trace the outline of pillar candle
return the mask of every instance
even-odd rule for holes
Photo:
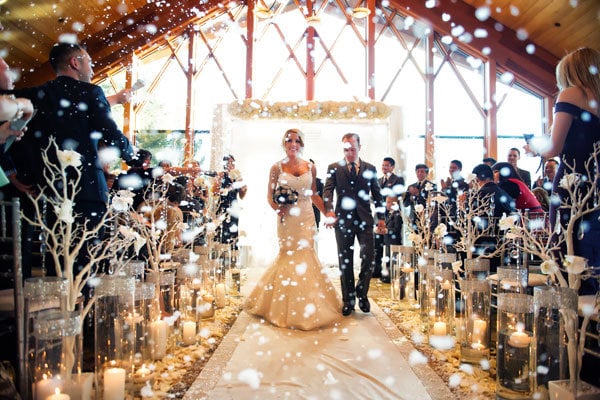
[[[152,322],[151,327],[151,337],[154,343],[153,348],[154,352],[153,357],[155,359],[161,359],[165,356],[167,347],[168,335],[168,325],[166,321],[161,320],[157,320]]]
[[[43,379],[35,382],[34,389],[34,400],[46,400],[50,395],[54,394],[56,388],[62,389],[64,381],[54,378],[47,378],[45,374]]]
[[[104,370],[103,380],[104,378],[104,386],[103,384],[104,393],[103,400],[125,400],[125,382],[126,372],[124,368],[109,367]]]
[[[191,345],[195,343],[196,343],[196,322],[192,321],[184,321],[183,324],[183,341],[184,345]]]
[[[55,393],[47,397],[46,396],[46,400],[70,400],[70,396],[66,394],[60,392],[60,389],[56,388],[55,391]]]
[[[222,308],[226,306],[227,305],[226,290],[225,284],[221,283],[220,283],[215,286],[215,303],[218,308]]]
[[[524,348],[529,346],[531,339],[528,334],[522,331],[522,330],[518,330],[512,333],[511,332],[508,343],[513,347],[518,348]]]
[[[480,343],[481,344],[486,343],[486,339],[487,321],[479,319],[475,319],[473,322],[472,340],[471,341],[472,344]]]
[[[447,332],[446,331],[446,323],[444,322],[435,322],[433,328],[433,335],[440,336],[445,336]]]

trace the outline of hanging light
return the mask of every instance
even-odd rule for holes
[[[270,7],[266,5],[264,1],[260,0],[260,1],[256,3],[256,7],[254,11],[254,14],[260,19],[268,19],[272,18],[273,14],[273,10],[275,6],[276,2],[274,0]]]
[[[368,8],[364,7],[356,7],[352,10],[352,14],[353,18],[359,19],[363,19],[370,15],[371,12]]]

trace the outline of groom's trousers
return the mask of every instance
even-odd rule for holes
[[[338,250],[339,267],[341,274],[340,280],[341,284],[343,303],[354,305],[356,297],[360,298],[366,298],[374,265],[373,227],[364,223],[360,225],[343,225],[335,228],[335,233]],[[355,237],[358,241],[360,246],[360,253],[361,265],[357,283],[355,287],[354,270],[354,249]]]

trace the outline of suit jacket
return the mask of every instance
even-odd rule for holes
[[[37,87],[14,90],[15,96],[29,98],[38,112],[29,125],[27,133],[20,142],[15,142],[10,151],[13,159],[17,165],[18,177],[22,182],[36,184],[44,186],[43,171],[44,166],[41,156],[41,150],[47,147],[50,136],[54,136],[60,149],[73,149],[82,155],[82,175],[76,201],[85,202],[106,203],[108,199],[108,188],[98,154],[100,146],[114,147],[120,151],[120,157],[127,161],[132,158],[134,151],[129,141],[118,128],[115,122],[110,115],[110,106],[103,91],[99,86],[64,76],[60,76]],[[47,153],[52,162],[57,162],[55,152],[51,150]]]
[[[372,214],[370,201],[372,197],[375,204],[377,216],[382,221],[385,217],[385,209],[377,176],[377,172],[375,166],[360,159],[359,163],[360,167],[356,181],[353,185],[351,182],[350,175],[346,161],[342,160],[329,165],[327,169],[327,177],[323,193],[323,198],[327,212],[334,210],[340,225],[349,225],[355,220],[361,221],[368,225],[374,225],[374,219]],[[345,210],[341,207],[343,199],[350,199],[356,203],[356,208],[352,210]],[[334,209],[334,190],[336,200]]]
[[[386,189],[392,190],[394,194],[398,196],[405,190],[404,186],[405,184],[404,178],[393,173],[385,181],[385,177],[381,177],[378,181],[383,193],[382,192],[384,199],[386,196],[386,192],[389,193]]]
[[[531,175],[529,171],[519,168],[517,168],[517,172],[521,178],[521,179],[527,186],[527,187],[531,189],[532,185],[531,184]]]

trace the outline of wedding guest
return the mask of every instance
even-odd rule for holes
[[[386,197],[390,195],[395,197],[404,192],[404,178],[394,173],[395,161],[392,157],[385,157],[382,162],[382,169],[383,175],[379,178],[379,182],[381,189],[382,198],[384,201]],[[384,283],[389,283],[390,281],[389,270],[382,269],[382,258],[384,257],[385,241],[384,235],[380,235],[375,230],[374,235],[374,255],[375,265],[372,278],[379,278]]]
[[[220,198],[219,206],[217,214],[222,216],[222,222],[218,229],[216,236],[220,242],[232,244],[237,249],[237,242],[239,226],[238,227],[239,219],[238,201],[244,198],[247,191],[247,187],[243,181],[239,170],[235,169],[235,158],[231,154],[223,156],[223,171],[219,173],[216,179],[216,189],[219,194]]]
[[[408,186],[407,192],[404,193],[403,200],[404,207],[410,207],[410,219],[416,230],[416,220],[415,205],[419,204],[425,206],[430,193],[437,190],[437,187],[434,183],[427,179],[429,172],[429,167],[425,164],[417,164],[415,167],[415,171],[418,181]]]
[[[550,196],[549,196],[547,191],[542,187],[535,187],[532,191],[532,192],[539,202],[544,212],[548,212],[550,207]]]
[[[549,197],[552,193],[552,187],[554,178],[558,169],[558,161],[552,158],[551,158],[546,161],[544,167],[544,176],[537,179],[534,185],[534,188],[541,187],[546,190]]]
[[[521,180],[525,183],[528,188],[531,188],[531,175],[529,171],[519,168],[517,164],[520,157],[520,150],[514,147],[509,150],[507,157],[507,162],[511,164],[517,173],[517,179]]]
[[[572,173],[577,173],[590,179],[598,178],[593,176],[587,176],[586,164],[593,154],[594,146],[600,144],[600,76],[597,71],[600,64],[600,51],[590,48],[581,48],[570,53],[561,59],[556,68],[556,76],[559,92],[554,110],[554,118],[550,137],[547,143],[531,143],[523,147],[526,152],[548,158],[559,156],[561,160],[553,184],[553,190],[567,209],[573,201],[566,190],[560,187],[560,183],[563,177]],[[584,216],[574,231],[576,236],[574,254],[587,258],[589,266],[600,266],[600,210],[596,209]],[[583,281],[580,290],[580,294],[592,294],[598,292],[598,279],[588,279]],[[555,226],[558,211],[561,205],[553,200],[550,207],[550,226]],[[566,226],[570,217],[570,212],[561,212],[560,216],[565,219],[560,223]],[[595,160],[597,166],[600,160]]]
[[[495,158],[491,157],[487,157],[482,160],[482,163],[487,165],[491,167],[498,161]]]
[[[504,215],[510,215],[514,210],[514,201],[512,197],[497,184],[494,181],[494,173],[491,167],[485,164],[479,164],[474,168],[472,172],[475,176],[475,180],[479,189],[474,192],[475,200],[474,206],[478,208],[486,202],[493,203],[493,208],[488,205],[487,209],[479,217],[484,221],[482,226],[488,226],[492,224],[492,229],[493,235],[479,238],[476,242],[478,248],[478,252],[487,253],[495,251],[497,247],[499,235],[499,224],[500,218]],[[501,256],[497,256],[490,259],[490,271],[495,272],[500,264],[501,260]],[[488,210],[493,210],[491,216]]]
[[[40,86],[15,90],[16,96],[29,98],[38,112],[27,127],[30,134],[24,136],[20,142],[15,142],[9,151],[17,166],[18,180],[26,185],[31,184],[44,189],[48,184],[44,175],[44,163],[41,153],[48,145],[50,137],[54,137],[60,150],[71,149],[81,154],[81,176],[74,199],[73,211],[76,216],[75,223],[85,225],[89,230],[98,224],[106,212],[106,206],[108,199],[108,188],[99,154],[99,144],[114,148],[126,162],[135,154],[132,145],[119,129],[110,114],[110,106],[101,88],[91,83],[93,75],[92,60],[87,51],[77,44],[69,43],[58,43],[52,47],[49,56],[50,63],[56,74],[56,78]],[[75,265],[76,273],[88,260],[87,251],[79,253]],[[58,165],[56,153],[52,150],[47,153],[50,161]],[[67,176],[70,181],[75,178],[74,169],[67,169]],[[48,218],[52,217],[52,213],[48,213]]]
[[[152,154],[150,151],[143,149],[139,149],[134,157],[130,160],[126,162],[130,168],[124,173],[118,175],[113,185],[113,191],[124,190],[128,190],[135,194],[134,195],[132,207],[135,211],[144,200],[147,191],[154,180],[154,171],[150,166],[152,158]]]
[[[403,219],[398,201],[398,197],[395,195],[391,195],[386,198],[386,212],[385,221],[386,229],[384,237],[384,241],[387,248],[386,253],[389,259],[390,254],[389,247],[391,245],[402,245],[403,241]]]
[[[494,176],[497,181],[499,186],[511,196],[514,200],[516,209],[522,211],[527,211],[530,213],[542,213],[543,211],[541,205],[529,188],[519,177],[518,173],[514,168],[512,164],[505,162],[497,162],[492,168],[494,172]]]
[[[439,207],[439,222],[443,223],[448,227],[447,237],[452,239],[453,243],[459,240],[459,234],[449,222],[449,216],[453,216],[456,215],[458,198],[464,194],[469,190],[469,186],[462,175],[462,162],[456,159],[449,162],[449,177],[440,181],[441,191],[447,198],[443,205]]]
[[[342,138],[344,159],[329,165],[323,198],[329,221],[326,226],[335,228],[343,303],[342,314],[347,317],[354,311],[356,296],[359,300],[359,308],[366,313],[370,312],[370,303],[368,299],[368,293],[371,276],[374,266],[373,233],[374,220],[371,210],[371,198],[374,202],[377,212],[378,220],[377,224],[379,229],[383,229],[385,225],[381,191],[377,177],[377,172],[375,166],[358,157],[361,147],[359,134],[354,133],[347,133]],[[354,266],[354,243],[357,238],[360,245],[360,252],[361,264],[358,282],[355,287]],[[352,203],[352,207],[347,206]]]

